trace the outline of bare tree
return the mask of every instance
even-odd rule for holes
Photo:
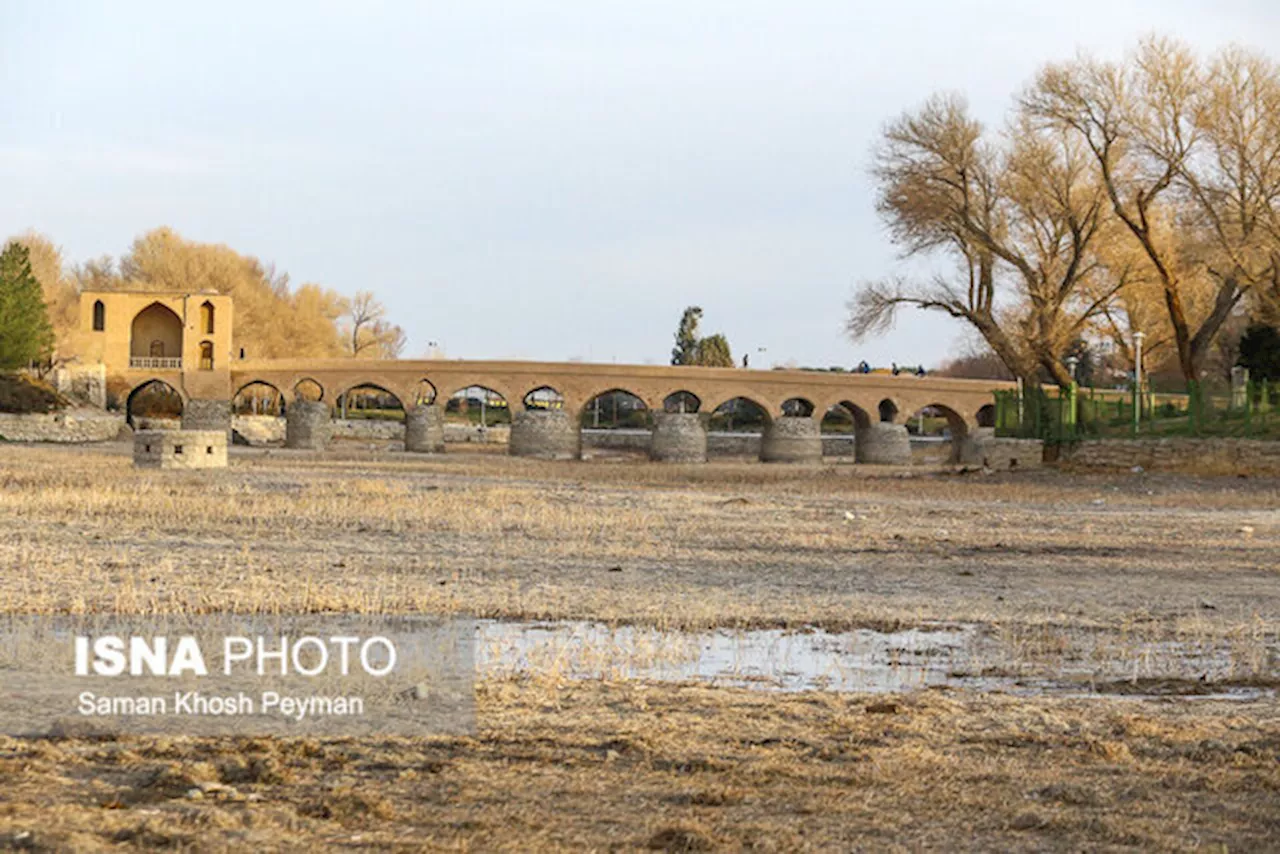
[[[1250,290],[1277,278],[1275,202],[1280,193],[1280,80],[1273,62],[1237,48],[1227,49],[1205,65],[1186,46],[1167,39],[1146,40],[1124,63],[1107,63],[1085,58],[1046,67],[1022,99],[1023,108],[1039,123],[1071,135],[1087,147],[1113,212],[1143,252],[1161,292],[1182,374],[1189,384],[1195,384],[1216,336]]]
[[[376,352],[379,343],[376,328],[385,318],[385,308],[370,291],[358,291],[348,303],[345,314],[346,318],[347,344],[349,354],[358,358],[367,351]]]
[[[856,339],[888,329],[902,304],[942,312],[969,323],[1014,375],[1033,382],[1041,368],[1063,385],[1073,381],[1061,358],[1084,326],[1104,308],[1124,283],[1100,284],[1104,272],[1093,251],[1105,211],[1105,194],[1090,174],[1081,147],[1061,133],[1043,131],[1022,118],[1013,124],[1002,147],[985,140],[982,126],[969,115],[964,101],[956,96],[935,96],[916,112],[906,114],[887,126],[871,171],[879,186],[877,208],[905,258],[944,255],[955,267],[923,283],[899,277],[864,284],[850,304],[848,332]]]
[[[376,342],[378,358],[385,359],[399,359],[407,344],[407,336],[401,326],[380,321],[375,323],[372,332]]]

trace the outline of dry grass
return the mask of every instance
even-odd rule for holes
[[[910,470],[874,476],[848,465],[819,470],[728,463],[689,468],[625,463],[547,464],[474,453],[426,459],[350,450],[327,454],[238,452],[223,473],[134,472],[122,449],[0,448],[0,610],[13,612],[414,611],[525,618],[577,618],[672,627],[901,626],[940,621],[982,621],[1010,652],[1011,668],[1055,663],[1084,635],[1100,657],[1133,656],[1156,642],[1229,642],[1242,673],[1273,675],[1280,596],[1280,489],[1276,481],[1155,476],[941,476]],[[477,734],[463,739],[310,741],[258,739],[0,740],[0,847],[326,850],[723,849],[1267,849],[1280,837],[1280,712],[1274,699],[1246,703],[1032,698],[938,692],[886,698],[570,680],[552,665],[530,676],[490,679],[479,685]]]
[[[117,845],[224,850],[262,849],[469,850],[627,849],[795,851],[799,850],[1034,849],[1265,850],[1280,835],[1280,726],[1274,706],[1242,715],[1235,707],[980,697],[927,693],[885,702],[838,695],[775,695],[735,690],[591,683],[563,685],[490,682],[479,692],[481,727],[473,738],[345,741],[134,739],[99,743],[0,741],[0,840],[24,834],[41,847],[104,850]]]
[[[1246,633],[1280,615],[1280,492],[1273,481],[1200,481],[1169,477],[867,477],[853,466],[800,470],[744,464],[681,467],[623,464],[547,464],[482,455],[449,455],[442,459],[349,454],[347,459],[283,453],[239,455],[229,471],[204,473],[135,472],[121,454],[0,447],[0,560],[26,570],[0,578],[0,595],[10,610],[410,610],[504,617],[601,619],[678,626],[900,626],[935,620],[974,620],[997,625],[1119,629],[1144,638]]]

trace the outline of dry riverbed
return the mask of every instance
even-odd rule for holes
[[[921,469],[793,468],[734,462],[675,468],[635,462],[539,463],[474,452],[429,459],[349,447],[324,454],[237,449],[226,472],[134,472],[124,447],[52,448],[0,445],[0,599],[6,612],[405,611],[472,615],[495,621],[570,621],[596,639],[678,630],[732,645],[794,632],[971,638],[981,654],[934,669],[948,677],[929,690],[868,694],[866,685],[751,681],[678,670],[687,681],[663,681],[624,660],[594,675],[536,655],[504,655],[480,676],[475,736],[403,742],[122,738],[104,741],[0,739],[0,847],[374,848],[628,848],[793,850],[807,848],[1268,848],[1280,837],[1280,481],[1152,475],[962,475]],[[908,652],[894,639],[881,655],[892,669]]]

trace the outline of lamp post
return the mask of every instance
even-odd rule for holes
[[[1135,356],[1134,383],[1134,394],[1133,435],[1137,435],[1140,428],[1143,376],[1142,353],[1142,344],[1146,334],[1141,331],[1134,332]]]

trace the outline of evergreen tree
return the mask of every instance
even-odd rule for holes
[[[45,360],[53,353],[54,333],[50,323],[40,283],[33,274],[28,248],[16,241],[10,241],[0,255],[0,370],[13,370],[28,366],[31,362]]]
[[[703,312],[700,307],[692,306],[685,309],[680,322],[675,338],[675,346],[672,352],[671,365],[691,365],[696,363],[699,342],[698,333],[698,324]]]
[[[1265,379],[1269,381],[1280,380],[1280,330],[1264,324],[1256,324],[1250,326],[1240,341],[1238,364],[1249,370],[1250,379],[1254,381]]]

